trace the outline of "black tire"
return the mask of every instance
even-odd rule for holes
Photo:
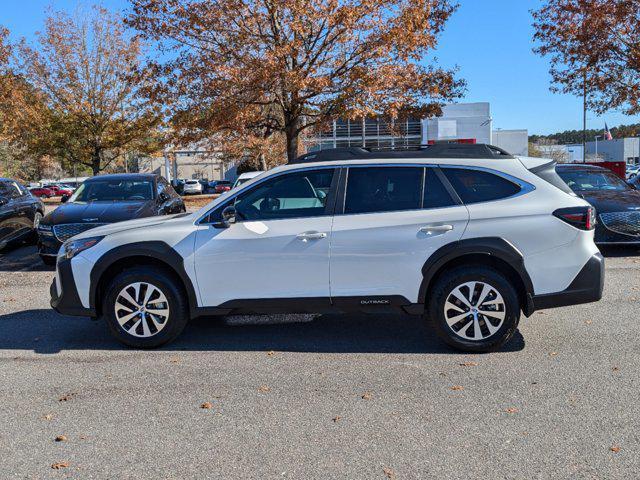
[[[458,350],[470,352],[488,352],[496,350],[509,341],[516,331],[519,323],[521,309],[518,294],[510,281],[500,272],[490,267],[480,265],[459,266],[441,275],[437,280],[428,299],[427,317],[428,321],[442,340],[450,346]],[[490,322],[493,328],[497,327],[495,318],[484,317],[479,313],[478,328],[482,327],[481,334],[487,334],[486,338],[476,340],[463,338],[466,332],[472,332],[467,328],[473,328],[476,324],[467,324],[474,318],[472,313],[450,327],[445,316],[445,306],[448,298],[456,288],[468,282],[482,282],[488,284],[503,298],[504,319],[498,329],[492,335],[487,328],[489,326],[483,322]],[[462,332],[462,337],[453,330],[458,325],[462,325],[458,332]],[[468,308],[461,303],[461,316]],[[458,312],[449,309],[449,315],[453,316]]]
[[[145,349],[158,347],[171,341],[178,337],[185,327],[189,318],[188,304],[185,293],[173,275],[161,268],[141,266],[129,269],[117,275],[107,287],[103,299],[102,314],[112,334],[122,343],[131,347]],[[116,316],[115,305],[121,291],[128,286],[138,282],[143,282],[151,285],[158,289],[166,298],[168,305],[169,313],[162,324],[162,329],[151,336],[145,337],[140,337],[127,332],[120,324]],[[148,328],[154,329],[151,322],[147,322]]]
[[[43,263],[48,266],[55,266],[56,264],[56,260],[57,260],[55,256],[44,255],[40,255],[40,257]]]

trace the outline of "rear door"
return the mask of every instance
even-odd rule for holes
[[[418,294],[422,278],[421,268],[432,253],[444,245],[460,239],[468,222],[468,211],[442,181],[442,175],[436,167],[418,166],[355,166],[348,168],[341,212],[334,217],[330,256],[331,295],[334,302],[344,301],[362,305],[401,302],[421,303]]]

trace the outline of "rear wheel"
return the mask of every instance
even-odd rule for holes
[[[163,270],[150,267],[136,267],[121,273],[114,278],[107,288],[103,306],[103,315],[113,335],[123,344],[137,348],[154,348],[173,340],[181,333],[188,321],[188,308],[184,294],[172,275]]]
[[[448,345],[463,351],[484,352],[496,350],[508,341],[516,331],[520,317],[520,305],[517,293],[511,283],[501,272],[486,266],[463,266],[454,269],[438,278],[429,299],[428,317],[436,332]]]

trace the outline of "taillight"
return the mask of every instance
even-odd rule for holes
[[[559,209],[553,212],[553,215],[562,220],[582,230],[591,230],[595,229],[596,219],[595,209],[591,206],[586,207],[572,207]]]

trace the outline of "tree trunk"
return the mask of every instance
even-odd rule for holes
[[[91,166],[94,177],[95,176],[99,174],[101,170],[101,154],[100,150],[96,149],[93,153],[92,155],[91,162]]]
[[[265,157],[264,153],[260,153],[259,156],[259,162],[261,170],[265,171],[267,170],[267,166]]]
[[[297,158],[299,153],[299,125],[301,119],[297,118],[292,120],[285,130],[286,135],[287,153],[287,158],[290,163]]]

